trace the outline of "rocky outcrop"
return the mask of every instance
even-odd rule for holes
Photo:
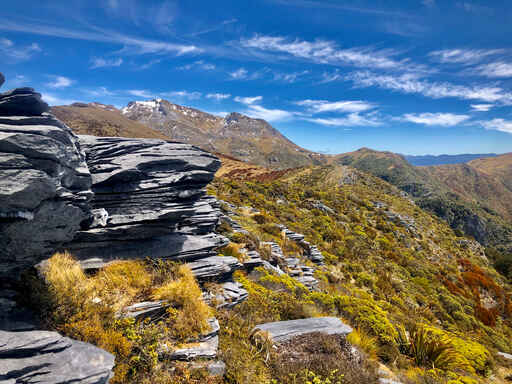
[[[70,129],[52,116],[46,113],[48,106],[40,100],[40,95],[28,88],[24,88],[0,94],[0,247],[2,251],[0,255],[0,276],[15,277],[20,270],[31,266],[54,251],[59,245],[71,241],[83,221],[90,217],[89,202],[92,196],[91,188],[91,176],[85,162],[85,158],[77,138]]]
[[[36,383],[43,384],[66,383],[89,384],[106,384],[112,375],[112,369],[114,365],[114,356],[89,344],[78,342],[62,336],[55,332],[40,331],[22,332],[10,332],[0,331],[0,383],[18,383],[23,384]]]
[[[142,259],[147,257],[176,260],[193,260],[214,255],[217,248],[226,244],[226,240],[221,236],[212,233],[219,220],[220,211],[212,206],[213,198],[206,195],[203,189],[211,180],[220,163],[216,157],[191,145],[148,139],[103,138],[88,136],[80,136],[80,143],[86,154],[87,164],[92,176],[92,189],[94,196],[91,202],[94,215],[84,229],[78,232],[73,241],[65,246],[87,268],[97,268],[113,260],[126,259]]]
[[[301,335],[317,332],[324,333],[330,335],[341,335],[345,336],[352,332],[352,328],[344,323],[339,319],[335,317],[319,317],[317,318],[311,318],[295,320],[274,322],[257,325],[252,332],[254,334],[264,335],[270,339],[274,343],[279,343],[284,342]]]

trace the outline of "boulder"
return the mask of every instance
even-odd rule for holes
[[[4,84],[5,80],[5,79],[4,75],[0,72],[0,87]]]
[[[112,369],[114,365],[114,356],[100,349],[89,344],[72,340],[62,336],[55,332],[42,331],[14,332],[0,331],[0,381],[7,383],[13,383],[27,384],[31,383],[46,384],[66,383],[89,384],[103,384],[108,382],[112,375]]]
[[[236,258],[229,256],[212,256],[210,257],[204,258],[187,264],[198,281],[202,282],[209,281],[216,281],[218,282],[225,281],[230,278],[235,270],[243,268],[242,264]]]
[[[80,144],[87,156],[87,164],[92,176],[92,189],[94,196],[91,202],[94,216],[76,235],[73,241],[64,246],[87,268],[96,268],[114,260],[154,258],[189,261],[215,255],[215,250],[227,244],[227,238],[212,233],[218,222],[221,214],[214,198],[206,195],[204,188],[213,178],[221,162],[209,153],[190,145],[151,139],[135,139],[80,136]]]
[[[49,114],[38,116],[0,116],[0,247],[3,251],[0,255],[0,276],[15,277],[20,270],[31,266],[52,253],[59,245],[71,241],[80,228],[82,222],[90,217],[91,179],[78,139],[69,128]]]
[[[41,94],[37,93],[31,88],[19,88],[0,94],[0,116],[37,116],[49,111],[49,106],[41,98]]]
[[[257,325],[252,331],[252,335],[260,334],[264,334],[274,343],[278,344],[282,342],[287,341],[297,336],[317,332],[319,332],[331,335],[341,335],[345,336],[352,332],[352,328],[344,323],[339,319],[335,317],[319,317],[317,318],[311,318],[295,320],[275,322],[268,323]]]

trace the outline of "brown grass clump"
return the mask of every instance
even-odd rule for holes
[[[67,252],[57,253],[48,260],[43,272],[48,291],[47,295],[50,302],[45,305],[53,308],[53,316],[56,322],[60,322],[73,316],[84,307],[86,307],[94,292],[94,288],[89,282],[79,263]]]
[[[174,336],[182,340],[192,337],[196,337],[200,334],[209,331],[207,319],[213,314],[211,308],[206,304],[202,298],[202,292],[190,268],[182,264],[178,269],[177,273],[179,277],[178,280],[171,281],[154,290],[153,295],[154,299],[167,301],[173,306],[169,309],[170,319],[172,323],[171,331]]]
[[[272,375],[280,384],[307,384],[312,377],[326,380],[320,382],[341,382],[345,384],[356,384],[377,383],[378,377],[375,365],[371,363],[357,353],[352,353],[350,344],[340,335],[330,335],[317,332],[299,336],[279,345],[272,357],[270,364]]]
[[[237,258],[240,262],[244,262],[245,260],[245,256],[241,251],[242,248],[244,248],[244,244],[239,244],[231,242],[229,244],[217,251],[221,254],[225,256],[231,256]]]
[[[143,262],[139,261],[118,261],[107,266],[100,270],[93,280],[97,289],[102,291],[107,300],[109,305],[115,310],[119,310],[128,305],[139,295],[150,287],[152,279]]]

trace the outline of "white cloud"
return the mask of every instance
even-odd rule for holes
[[[323,64],[339,64],[370,68],[375,68],[392,70],[397,69],[424,69],[424,67],[416,65],[406,59],[398,61],[392,58],[397,52],[390,50],[383,50],[377,51],[371,48],[358,48],[340,49],[335,42],[323,40],[307,41],[297,39],[293,40],[277,36],[257,36],[240,42],[245,47],[265,51],[284,53],[288,54],[294,57],[300,58]]]
[[[286,120],[291,118],[295,115],[291,112],[277,109],[267,109],[259,105],[250,104],[248,110],[243,112],[250,117],[255,118],[262,119],[271,122]]]
[[[18,46],[12,41],[6,38],[0,38],[0,53],[2,56],[10,61],[15,62],[25,61],[28,60],[35,54],[42,51],[37,43],[33,43],[29,45],[20,47]]]
[[[358,113],[349,113],[346,117],[334,118],[310,118],[304,119],[317,124],[331,126],[351,127],[352,126],[371,126],[373,127],[382,125],[382,122],[376,117],[372,115],[362,115]]]
[[[216,66],[213,64],[204,62],[203,60],[199,60],[192,63],[182,66],[175,68],[179,70],[184,70],[199,69],[207,71],[211,71],[216,69]]]
[[[94,27],[89,30],[79,30],[56,27],[39,23],[19,23],[8,19],[0,18],[0,30],[23,32],[39,35],[80,40],[120,44],[124,47],[118,52],[120,53],[137,55],[142,54],[168,54],[181,55],[193,53],[200,53],[202,49],[194,45],[187,45],[158,40],[152,40],[120,34],[119,32]],[[40,47],[36,44],[31,45],[31,51],[40,51]]]
[[[262,96],[248,97],[241,97],[237,96],[233,99],[237,102],[248,105],[251,105],[258,102],[262,101],[263,97]]]
[[[500,62],[495,62],[478,66],[477,70],[481,75],[492,78],[507,77],[512,77],[512,63]]]
[[[241,68],[231,73],[229,73],[229,74],[231,78],[237,80],[244,79],[248,77],[248,72],[245,68]]]
[[[110,91],[107,87],[101,86],[100,87],[93,89],[84,89],[83,91],[84,93],[93,97],[111,96],[115,95],[115,92]]]
[[[182,98],[190,100],[196,100],[201,98],[202,94],[199,92],[191,92],[183,90],[181,91],[177,91],[167,92],[161,93],[162,96],[174,98]]]
[[[478,50],[474,49],[449,49],[445,50],[432,51],[428,55],[435,60],[442,63],[449,63],[464,64],[468,65],[478,63],[483,59],[487,57],[492,56],[503,53],[505,51],[502,49],[488,49],[486,50],[482,49]]]
[[[127,93],[133,96],[149,99],[147,98],[152,98],[155,96],[147,90],[128,90]]]
[[[354,101],[342,101],[330,102],[326,100],[316,100],[307,99],[295,103],[298,105],[303,106],[307,106],[312,113],[337,112],[361,112],[366,111],[375,107],[373,104],[363,101],[356,100]]]
[[[289,73],[279,73],[275,72],[273,75],[275,81],[281,81],[289,83],[294,83],[300,79],[298,78],[300,78],[310,73],[310,71],[306,70],[302,71]]]
[[[231,96],[230,94],[214,93],[209,93],[211,94],[207,94],[206,97],[208,99],[214,99],[218,101],[219,101],[230,98]]]
[[[52,82],[45,84],[49,87],[54,88],[65,88],[70,86],[75,82],[69,78],[62,76],[49,76],[53,78]]]
[[[470,87],[452,84],[446,82],[438,83],[420,79],[417,75],[411,74],[405,74],[397,76],[382,74],[384,75],[377,74],[367,71],[359,71],[348,74],[347,79],[352,81],[358,86],[365,87],[376,86],[385,89],[393,90],[408,94],[415,93],[435,99],[440,98],[451,97],[470,100],[480,100],[486,102],[500,102],[504,104],[512,104],[512,93],[507,93],[500,87],[474,86]]]
[[[424,113],[416,114],[410,113],[412,114],[404,114],[401,119],[405,121],[411,122],[417,124],[421,124],[429,126],[436,126],[451,127],[461,123],[469,119],[471,117],[467,115],[460,115],[449,113]]]
[[[338,69],[337,69],[333,72],[324,72],[322,75],[322,81],[321,79],[320,83],[328,83],[333,82],[338,80],[342,80],[343,78],[342,74],[340,73]]]
[[[137,69],[144,70],[151,68],[152,66],[157,64],[161,62],[163,60],[159,59],[153,59],[155,60],[150,60],[150,61],[144,64],[140,65],[141,66]]]
[[[471,104],[472,111],[481,112],[486,112],[495,106],[492,104]]]
[[[488,121],[482,122],[482,124],[486,130],[495,130],[512,134],[512,121],[499,118],[495,118],[495,119]]]
[[[62,105],[69,105],[75,102],[77,100],[65,99],[60,97],[53,94],[45,93],[42,94],[42,99],[46,102],[51,106]]]
[[[92,58],[91,60],[91,64],[90,68],[93,69],[107,67],[118,67],[123,63],[123,59],[121,58],[114,59],[96,58]]]

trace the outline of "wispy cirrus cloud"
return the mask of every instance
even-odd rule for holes
[[[201,98],[202,96],[202,92],[181,90],[182,91],[178,91],[164,92],[160,94],[165,97],[176,98],[180,98],[190,100],[197,100]]]
[[[308,99],[302,100],[295,103],[300,106],[306,106],[311,113],[316,114],[328,112],[339,112],[348,113],[346,112],[356,113],[366,111],[375,108],[374,104],[363,101],[358,100],[346,101],[340,101],[332,102],[325,100],[315,100]]]
[[[493,108],[495,106],[492,104],[471,104],[470,106],[472,110],[472,111],[479,112],[486,112]]]
[[[34,56],[34,54],[41,52],[42,50],[37,43],[33,43],[29,45],[24,46],[20,46],[14,43],[13,41],[6,38],[0,38],[0,53],[2,57],[8,61],[15,63],[28,60]]]
[[[495,130],[507,133],[512,134],[512,122],[511,120],[507,120],[500,118],[496,118],[489,121],[480,122],[484,128],[488,130]]]
[[[459,64],[470,65],[475,64],[482,61],[483,59],[500,54],[502,54],[506,51],[502,49],[447,49],[443,50],[432,51],[428,54],[432,59],[438,62],[443,63]]]
[[[247,97],[242,97],[236,96],[234,99],[234,101],[238,102],[243,104],[250,105],[261,102],[263,99],[263,97],[261,96]]]
[[[229,73],[230,78],[237,80],[244,79],[246,79],[248,76],[248,71],[244,68],[240,68],[237,70]]]
[[[49,93],[42,93],[42,99],[46,102],[51,106],[64,105],[69,105],[77,101],[73,99],[63,98],[57,95]]]
[[[349,74],[346,78],[352,81],[356,86],[363,87],[367,87],[376,86],[383,89],[387,89],[408,94],[418,94],[435,99],[450,97],[469,100],[478,100],[486,102],[499,102],[506,105],[512,104],[512,93],[505,91],[501,88],[496,86],[472,86],[458,85],[446,82],[434,82],[423,79],[414,74],[391,75],[389,74],[378,74],[368,71],[358,71]]]
[[[296,82],[303,77],[311,73],[310,72],[309,70],[303,70],[305,71],[300,71],[288,73],[274,72],[273,75],[273,80],[280,81],[288,83],[294,83]]]
[[[259,104],[263,100],[263,96],[245,97],[236,96],[233,100],[239,103],[244,104],[248,107],[246,110],[242,112],[246,115],[253,118],[261,119],[265,120],[269,122],[274,122],[279,121],[288,120],[294,117],[295,113],[294,112],[278,109],[269,109],[264,107]]]
[[[231,94],[215,93],[210,93],[206,95],[207,100],[208,99],[213,99],[217,101],[219,101],[227,99],[231,97]]]
[[[132,96],[149,99],[147,98],[153,98],[154,96],[154,95],[151,91],[147,90],[128,90],[127,93]]]
[[[74,80],[64,76],[49,75],[50,78],[52,78],[52,82],[46,83],[46,86],[57,89],[60,88],[65,88],[71,86],[74,82]]]
[[[345,65],[358,67],[384,69],[389,70],[406,69],[425,70],[424,66],[414,64],[408,59],[399,60],[393,59],[398,53],[391,49],[379,50],[375,50],[371,48],[354,48],[340,49],[336,42],[325,40],[319,40],[309,41],[297,39],[291,39],[280,36],[273,36],[257,35],[249,39],[242,39],[241,43],[244,47],[256,50],[288,54],[289,56],[323,64]]]
[[[119,53],[136,55],[143,54],[169,54],[180,55],[198,53],[203,49],[191,44],[182,44],[159,40],[136,37],[109,30],[96,27],[92,27],[86,30],[74,29],[53,26],[42,23],[28,22],[21,23],[3,18],[0,18],[0,30],[18,32],[22,32],[45,36],[51,36],[70,39],[92,41],[104,43],[109,43],[123,45]]]
[[[243,112],[248,116],[254,118],[263,119],[269,122],[273,122],[287,120],[293,118],[294,114],[293,112],[277,109],[268,109],[260,105],[250,104],[247,111]]]
[[[216,69],[215,65],[211,63],[207,63],[202,60],[199,60],[192,63],[187,64],[176,68],[176,69],[181,70],[187,70],[198,69],[207,71],[211,71]]]
[[[359,113],[351,113],[343,117],[329,118],[305,118],[304,120],[317,124],[322,125],[330,126],[347,127],[364,126],[371,127],[375,127],[383,125],[383,122],[376,116],[371,114],[363,115]]]
[[[498,61],[500,62],[494,62],[481,65],[476,68],[477,72],[482,75],[491,78],[503,78],[512,77],[512,63],[508,62]]]
[[[123,63],[123,59],[121,58],[115,58],[109,59],[98,57],[93,57],[95,58],[91,58],[91,64],[90,69],[104,68],[107,67],[119,67]]]
[[[418,114],[411,113],[405,114],[399,120],[430,126],[435,126],[450,127],[455,126],[470,119],[469,115],[456,114],[448,113],[420,113]]]

